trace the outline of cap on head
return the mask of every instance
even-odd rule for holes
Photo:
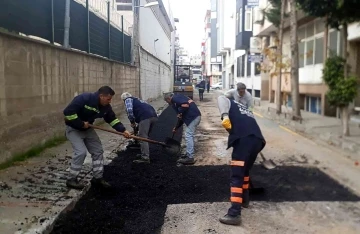
[[[121,99],[124,100],[130,97],[132,97],[132,95],[128,92],[123,92],[125,93],[121,94]]]
[[[246,85],[243,83],[239,82],[238,84],[237,82],[237,90],[244,89],[246,89]]]

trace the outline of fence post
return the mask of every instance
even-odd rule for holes
[[[63,45],[65,48],[69,48],[69,38],[70,20],[70,0],[66,0],[65,5],[65,11],[64,28],[64,40]]]
[[[122,61],[125,62],[125,43],[124,36],[125,38],[124,31],[124,18],[122,14],[121,17],[121,24],[122,40]]]
[[[54,36],[55,38],[54,27],[54,4],[53,0],[51,0],[51,29],[52,27],[51,31],[52,29],[51,34],[51,44],[54,44],[55,39]]]
[[[91,49],[90,38],[90,28],[89,23],[90,25],[89,10],[89,0],[86,0],[86,4],[87,16],[86,20],[87,26],[87,53],[90,53]]]
[[[111,29],[110,14],[110,1],[108,1],[107,3],[107,7],[108,23],[108,58],[111,59],[111,35],[110,37],[111,33]]]

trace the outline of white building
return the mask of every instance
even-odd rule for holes
[[[158,5],[150,7],[142,7],[147,4],[156,1],[154,0],[116,0],[117,9],[120,14],[124,15],[125,20],[129,22],[138,22],[137,28],[135,24],[132,30],[138,30],[132,34],[137,36],[135,40],[138,40],[140,48],[135,48],[134,54],[140,52],[140,62],[141,98],[145,100],[157,98],[159,96],[164,92],[168,92],[172,90],[173,84],[173,65],[174,55],[173,55],[175,43],[174,20],[168,0],[158,0]]]
[[[231,88],[234,83],[234,62],[235,38],[235,23],[236,5],[236,1],[225,1],[217,0],[217,33],[218,37],[217,42],[217,53],[222,56],[222,80],[223,88],[227,89]]]

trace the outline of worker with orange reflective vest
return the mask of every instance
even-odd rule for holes
[[[116,130],[125,134],[126,138],[130,136],[130,133],[126,130],[124,126],[115,115],[110,104],[115,92],[108,86],[102,86],[97,92],[91,93],[83,93],[75,97],[69,105],[63,111],[65,117],[66,131],[66,136],[71,143],[74,151],[71,163],[69,175],[66,184],[68,187],[76,189],[83,189],[85,185],[77,180],[77,177],[81,170],[88,150],[91,155],[93,167],[93,178],[91,182],[94,186],[104,188],[109,188],[111,185],[103,179],[103,170],[104,166],[103,149],[100,139],[94,129],[89,127],[97,118],[102,118]]]
[[[223,95],[218,97],[218,106],[220,111],[222,122],[222,126],[229,132],[228,143],[228,148],[233,147],[231,166],[231,181],[230,185],[231,193],[231,206],[224,217],[220,218],[220,222],[231,225],[241,225],[241,207],[248,207],[249,203],[249,190],[250,176],[249,174],[258,154],[265,146],[266,142],[256,121],[253,114],[245,105],[230,99]]]
[[[195,163],[194,156],[194,136],[196,128],[199,124],[201,120],[201,113],[194,101],[188,97],[180,94],[166,93],[164,96],[164,100],[176,111],[178,119],[178,125],[173,129],[173,133],[184,124],[187,126],[185,132],[186,154],[182,156],[177,162],[186,165],[191,165]]]

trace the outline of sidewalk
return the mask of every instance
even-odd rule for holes
[[[254,110],[260,114],[277,122],[281,125],[285,126],[297,132],[298,132],[315,141],[320,141],[323,143],[337,147],[345,151],[354,160],[360,160],[360,128],[358,123],[350,121],[350,137],[342,137],[342,127],[341,120],[336,118],[323,116],[305,111],[301,111],[303,121],[293,121],[291,113],[293,109],[283,106],[281,115],[276,115],[276,105],[267,101],[261,101],[255,100]]]
[[[65,184],[67,174],[72,153],[72,148],[70,142],[66,141],[63,145],[45,150],[42,154],[25,162],[20,163],[16,166],[0,171],[0,234],[21,233],[48,233],[60,213],[72,209],[76,203],[86,192],[90,188],[90,184],[82,191],[78,191],[67,188]],[[97,132],[103,144],[104,152],[105,164],[109,163],[117,156],[117,152],[124,149],[126,142],[125,138],[119,137],[109,133],[98,131]],[[88,182],[91,178],[91,156],[87,155],[82,171],[80,174],[80,179]],[[160,113],[167,104],[160,98],[149,103]],[[131,129],[124,110],[118,117],[125,125],[127,129]],[[110,128],[108,124],[103,125]]]

